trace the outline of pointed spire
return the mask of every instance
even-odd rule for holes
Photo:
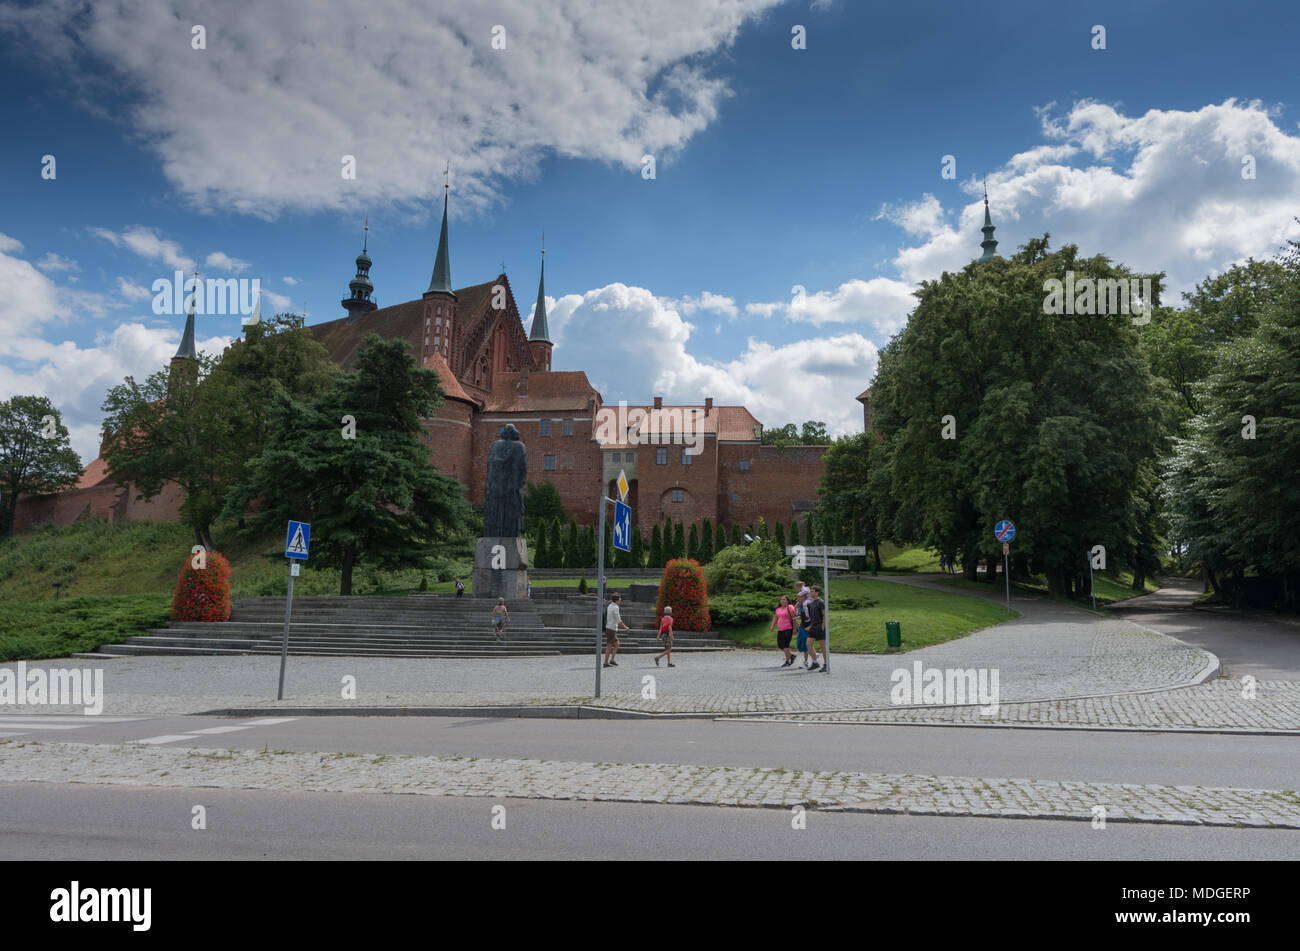
[[[439,243],[435,260],[435,264],[430,284],[426,293],[445,293],[454,296],[450,279],[447,215],[449,183],[446,179],[449,174],[449,162],[444,173],[444,205]]]
[[[194,289],[190,301],[182,340],[172,361],[182,359],[196,359],[195,338],[195,302],[201,291],[197,267],[194,273]]]
[[[533,342],[539,342],[550,343],[545,306],[544,275],[544,234],[543,232],[541,253],[542,257],[538,294],[529,339]]]
[[[981,229],[984,235],[984,240],[980,243],[985,252],[978,260],[983,263],[992,260],[996,255],[997,242],[993,237],[995,229],[991,222],[987,191],[987,182],[985,178],[984,189],[984,225]]]

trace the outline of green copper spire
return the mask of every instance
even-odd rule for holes
[[[984,225],[981,229],[984,235],[984,240],[980,243],[985,252],[978,260],[983,263],[992,260],[996,255],[996,249],[998,242],[992,237],[995,229],[991,222],[987,193],[987,188],[985,183],[984,208]]]
[[[195,338],[195,302],[198,295],[202,292],[199,281],[197,268],[194,273],[194,291],[191,297],[185,327],[183,333],[182,340],[173,360],[184,359],[196,359]]]
[[[447,190],[450,186],[445,183],[444,206],[440,237],[431,282],[426,293],[440,292],[452,295],[453,293],[450,277],[447,219]]]
[[[544,234],[543,236],[542,258],[538,294],[529,338],[530,342],[541,342],[550,343],[545,306],[544,277]]]

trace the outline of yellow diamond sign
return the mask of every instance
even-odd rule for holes
[[[629,484],[624,471],[621,471],[617,481],[617,486],[619,493],[620,501],[626,501],[627,494],[629,489]]]

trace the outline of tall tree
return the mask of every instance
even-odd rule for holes
[[[741,545],[744,543],[743,534],[739,525],[733,522],[730,541],[731,545]]]
[[[271,432],[266,447],[249,465],[247,477],[231,489],[225,505],[228,515],[249,511],[255,498],[262,506],[248,521],[250,531],[281,529],[287,518],[312,518],[312,563],[339,567],[341,574],[340,594],[351,594],[353,568],[362,561],[381,568],[430,567],[430,545],[441,536],[462,530],[469,513],[458,483],[430,466],[419,421],[434,414],[444,395],[435,374],[417,367],[408,343],[402,340],[385,341],[373,333],[362,342],[352,373],[335,372],[327,389],[310,401],[297,400],[284,392],[276,393],[270,410]]]
[[[559,517],[552,517],[548,537],[548,554],[551,568],[563,568],[563,545],[561,524]]]
[[[631,565],[634,569],[640,570],[645,567],[645,546],[643,534],[639,525],[633,528],[630,557]]]
[[[534,541],[533,550],[530,563],[534,567],[541,569],[551,567],[551,560],[548,548],[548,533],[545,526],[535,526],[533,537]]]
[[[665,559],[661,533],[659,524],[655,523],[652,528],[650,547],[650,556],[649,567],[657,570],[662,569]]]
[[[553,519],[563,519],[565,514],[559,493],[556,487],[549,480],[538,483],[528,483],[525,495],[523,527],[526,534],[533,534],[539,524],[549,528]]]
[[[69,431],[63,423],[61,414],[47,398],[33,395],[16,395],[0,403],[0,493],[3,497],[3,507],[0,511],[0,533],[7,537],[12,534],[14,515],[20,494],[38,495],[55,493],[74,487],[83,473],[79,458],[71,446]]]
[[[577,569],[584,566],[581,557],[578,530],[576,519],[570,518],[567,537],[564,549],[564,564],[567,569]]]
[[[703,520],[700,537],[700,541],[699,560],[703,566],[711,562],[714,550],[714,532],[711,520],[707,518]]]
[[[699,534],[698,528],[696,523],[692,522],[689,531],[687,543],[687,557],[699,562],[700,549]]]
[[[720,520],[716,528],[713,552],[715,554],[728,546],[728,539],[726,531]]]
[[[672,557],[677,558],[681,558],[685,556],[685,535],[682,521],[679,518],[673,526],[673,536]]]

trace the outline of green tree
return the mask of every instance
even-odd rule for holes
[[[819,491],[818,510],[825,524],[839,527],[846,544],[865,544],[870,550],[879,563],[879,544],[882,539],[880,528],[880,512],[888,509],[888,499],[879,502],[873,494],[872,472],[884,463],[883,453],[874,433],[861,433],[839,438],[831,444],[823,458],[824,468]]]
[[[655,523],[652,528],[650,547],[650,556],[649,567],[657,570],[662,569],[666,559],[665,560],[662,538],[659,524]]]
[[[720,521],[716,528],[713,550],[715,554],[728,546],[728,537],[724,526]]]
[[[714,532],[711,520],[706,518],[703,522],[700,535],[700,539],[699,560],[702,565],[707,565],[712,559],[714,548]]]
[[[784,527],[779,521],[776,526],[775,542],[780,547],[783,553],[787,546],[787,542]]]
[[[803,423],[800,434],[800,443],[804,445],[825,445],[830,441],[824,421],[814,421],[810,420]]]
[[[1086,591],[1085,553],[1098,543],[1122,559],[1134,555],[1129,527],[1142,516],[1138,476],[1158,459],[1164,440],[1161,399],[1129,315],[1088,316],[1048,314],[1043,290],[1072,271],[1095,279],[1126,280],[1135,275],[1101,255],[1081,260],[1074,245],[1050,253],[1046,238],[1031,240],[1011,258],[975,263],[923,285],[907,327],[881,353],[872,402],[872,429],[883,437],[897,524],[928,548],[960,554],[970,578],[980,557],[993,566],[1002,559],[990,528],[1002,517],[1018,523],[1017,550],[1029,571],[1046,575],[1050,592],[1078,597]]]
[[[700,547],[698,526],[693,522],[689,529],[686,554],[689,559],[699,561],[699,551]]]
[[[568,534],[564,549],[564,564],[566,568],[571,569],[578,567],[582,567],[583,563],[581,557],[578,530],[576,519],[571,518],[569,523]]]
[[[528,483],[525,494],[523,527],[526,534],[533,534],[540,524],[549,528],[552,519],[563,519],[565,514],[558,490],[549,480],[541,483]]]
[[[744,545],[743,534],[739,525],[734,523],[733,522],[731,533],[730,545]]]
[[[582,529],[581,541],[580,546],[582,563],[585,568],[595,569],[598,555],[595,532],[595,527],[591,525],[584,525]]]
[[[797,519],[791,519],[790,528],[788,539],[788,545],[793,546],[801,544],[799,527]]]
[[[18,497],[23,494],[38,495],[57,493],[76,486],[83,472],[79,458],[71,446],[69,431],[63,423],[61,414],[47,398],[33,395],[16,395],[0,403],[0,493],[3,497],[3,507],[0,511],[0,535],[11,536]]]
[[[679,559],[685,557],[685,535],[682,521],[679,518],[673,526],[673,536],[672,557]]]
[[[639,525],[633,528],[630,559],[632,567],[638,570],[645,568],[645,546],[643,534]]]
[[[551,568],[564,568],[563,557],[563,540],[560,518],[552,516],[548,538],[548,556]]]
[[[249,464],[246,478],[231,488],[225,507],[228,516],[248,512],[256,498],[261,506],[248,520],[249,531],[262,532],[281,529],[288,518],[312,518],[312,563],[341,569],[340,594],[351,594],[354,566],[364,562],[379,568],[430,568],[430,545],[440,537],[461,531],[469,515],[459,484],[430,466],[419,420],[433,415],[444,396],[435,374],[418,368],[406,340],[385,341],[373,333],[362,342],[351,373],[333,372],[330,385],[313,400],[299,400],[282,391],[275,394],[269,412],[271,430],[266,447]],[[353,417],[350,425],[340,426],[344,417]]]
[[[551,567],[551,560],[548,550],[548,533],[543,526],[536,526],[534,540],[534,549],[531,562],[532,566],[540,569]]]

